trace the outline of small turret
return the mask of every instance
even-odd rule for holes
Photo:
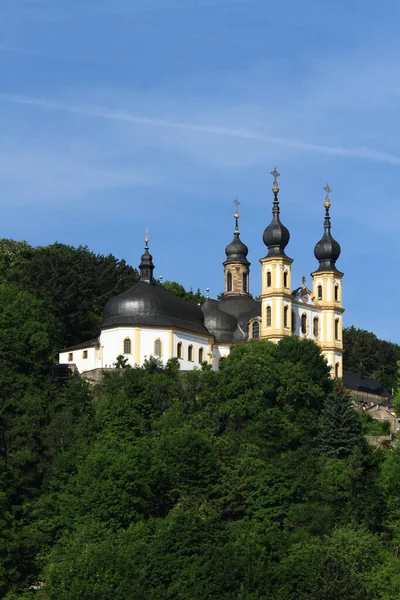
[[[149,251],[149,244],[148,229],[146,228],[145,244],[144,253],[141,257],[141,262],[139,266],[140,274],[140,281],[145,282],[150,284],[153,279],[153,273],[154,269],[153,258]]]

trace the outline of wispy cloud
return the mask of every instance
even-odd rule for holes
[[[260,142],[271,145],[273,144],[309,152],[384,163],[394,165],[400,165],[400,156],[387,152],[363,146],[347,147],[325,145],[306,141],[274,136],[248,129],[211,125],[205,123],[183,122],[134,114],[128,111],[93,105],[70,104],[43,98],[4,93],[0,93],[0,101],[27,106],[32,106],[38,108],[75,114],[88,117],[122,122],[135,125],[175,130],[190,131],[198,134],[228,137]]]

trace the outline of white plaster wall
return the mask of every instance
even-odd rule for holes
[[[118,327],[102,330],[100,337],[100,343],[102,355],[99,367],[102,368],[112,367],[116,361],[118,355],[123,355],[131,366],[135,365],[137,361],[137,357],[135,355],[135,327],[124,326],[126,327]],[[126,338],[131,339],[131,354],[123,354],[123,343]]]
[[[98,367],[98,349],[92,346],[86,348],[81,348],[77,350],[73,350],[68,352],[60,352],[59,357],[59,364],[75,364],[79,372],[80,373],[94,369]],[[84,359],[83,356],[85,349],[88,353],[88,358]],[[72,354],[72,361],[69,361],[69,354]]]
[[[164,364],[171,358],[169,346],[170,334],[170,330],[165,328],[148,328],[142,327],[140,330],[140,365],[142,365],[144,361],[154,355],[154,344],[158,338],[161,342],[161,348],[162,354],[160,358]]]
[[[195,368],[201,368],[201,363],[198,362],[199,350],[202,347],[204,351],[204,361],[208,362],[209,358],[209,354],[211,351],[211,347],[209,341],[209,337],[182,331],[174,330],[173,333],[173,356],[177,357],[177,345],[180,341],[182,344],[182,354],[183,358],[179,360],[181,370],[191,370]],[[188,351],[189,345],[193,345],[193,362],[188,360]]]
[[[219,363],[221,358],[224,358],[228,356],[230,352],[230,345],[226,344],[214,344],[213,349],[213,357],[212,366],[213,370],[217,371],[219,367]]]

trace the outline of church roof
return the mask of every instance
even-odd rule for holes
[[[356,373],[345,371],[343,371],[343,382],[346,388],[366,393],[374,394],[389,399],[393,396],[375,379],[371,377],[364,375],[360,372]]]
[[[201,309],[194,304],[178,297],[158,283],[148,283],[140,281],[126,291],[108,301],[104,310],[104,319],[102,328],[124,325],[151,326],[174,327],[188,330],[195,333],[209,335],[204,325],[204,317]]]
[[[236,343],[243,342],[248,340],[248,323],[253,318],[261,316],[261,303],[248,296],[238,296],[227,296],[221,300],[207,299],[202,306],[202,310],[204,314],[204,323],[209,332],[214,336],[216,342],[224,343]]]

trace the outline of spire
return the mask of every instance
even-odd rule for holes
[[[151,283],[153,278],[153,272],[154,268],[153,259],[152,255],[149,252],[149,244],[148,229],[146,226],[145,233],[145,244],[144,253],[141,257],[141,262],[139,266],[140,272],[140,280],[147,283]]]
[[[284,250],[288,243],[290,238],[289,230],[280,222],[280,211],[278,195],[279,195],[278,178],[280,175],[275,167],[271,174],[274,177],[272,190],[274,195],[272,214],[272,221],[264,231],[263,240],[269,251],[267,257],[281,256],[286,257]]]
[[[225,251],[227,258],[223,265],[225,265],[228,263],[241,263],[246,265],[250,265],[249,261],[247,260],[248,248],[240,239],[239,224],[238,226],[239,216],[238,207],[240,203],[237,197],[233,202],[236,208],[234,215],[235,222],[234,237],[231,243],[226,247]]]
[[[331,220],[330,215],[331,199],[330,194],[332,190],[327,183],[324,188],[325,194],[325,201],[324,205],[325,209],[324,226],[324,233],[322,238],[316,245],[314,251],[315,256],[320,263],[318,271],[333,271],[337,270],[335,264],[340,255],[341,249],[339,243],[331,236]]]

